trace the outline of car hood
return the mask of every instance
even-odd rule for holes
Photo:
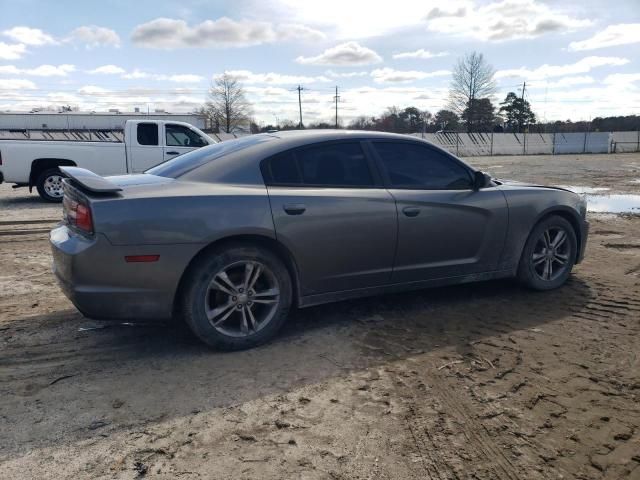
[[[519,187],[536,188],[540,188],[558,190],[574,193],[576,193],[566,188],[555,186],[543,185],[525,182],[508,179],[493,179],[502,185],[509,187]]]

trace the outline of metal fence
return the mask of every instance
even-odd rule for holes
[[[625,132],[591,132],[557,133],[466,133],[451,132],[431,133],[420,133],[410,134],[429,141],[459,156],[527,155],[541,155],[600,153],[617,153],[640,152],[640,131],[629,131]],[[224,141],[246,135],[241,133],[233,134],[220,133],[216,134],[210,133],[211,137],[219,141]]]
[[[557,133],[550,134],[534,133],[470,133],[444,132],[432,134],[413,134],[431,142],[459,156],[525,155],[545,154],[549,155],[577,153],[609,153],[614,151],[615,140],[612,133],[601,132]]]

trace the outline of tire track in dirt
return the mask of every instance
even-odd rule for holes
[[[57,223],[53,220],[49,219],[36,219],[32,220],[0,221],[0,243],[9,243],[17,241],[33,240],[30,238],[24,239],[25,236],[37,236],[37,239],[41,239],[43,234],[48,234],[51,229],[55,227]],[[21,237],[18,239],[11,237]]]

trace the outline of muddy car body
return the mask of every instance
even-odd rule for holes
[[[514,276],[539,291],[557,287],[566,281],[574,264],[582,260],[587,238],[586,205],[580,196],[563,189],[497,181],[430,143],[412,137],[374,132],[309,131],[260,134],[199,149],[138,175],[103,178],[81,169],[65,168],[65,222],[51,233],[55,273],[63,290],[81,312],[92,318],[142,320],[182,317],[200,338],[212,346],[230,349],[245,348],[264,342],[279,330],[291,305],[302,307],[349,298],[403,290]]]

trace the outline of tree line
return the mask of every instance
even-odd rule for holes
[[[349,122],[345,128],[360,130],[373,130],[400,133],[469,132],[534,132],[617,131],[640,130],[640,117],[635,115],[611,117],[597,117],[590,122],[557,121],[540,123],[523,93],[509,92],[501,103],[494,105],[493,98],[496,91],[495,71],[481,53],[473,52],[459,58],[454,68],[446,107],[434,113],[412,106],[401,108],[394,106],[389,107],[378,116],[360,116]],[[299,123],[286,119],[276,125],[259,125],[251,120],[251,106],[239,81],[230,75],[225,73],[215,79],[209,91],[207,102],[196,112],[205,116],[211,129],[217,132],[232,132],[249,126],[252,133],[300,128]],[[313,122],[301,128],[334,128],[336,124],[327,122]]]

